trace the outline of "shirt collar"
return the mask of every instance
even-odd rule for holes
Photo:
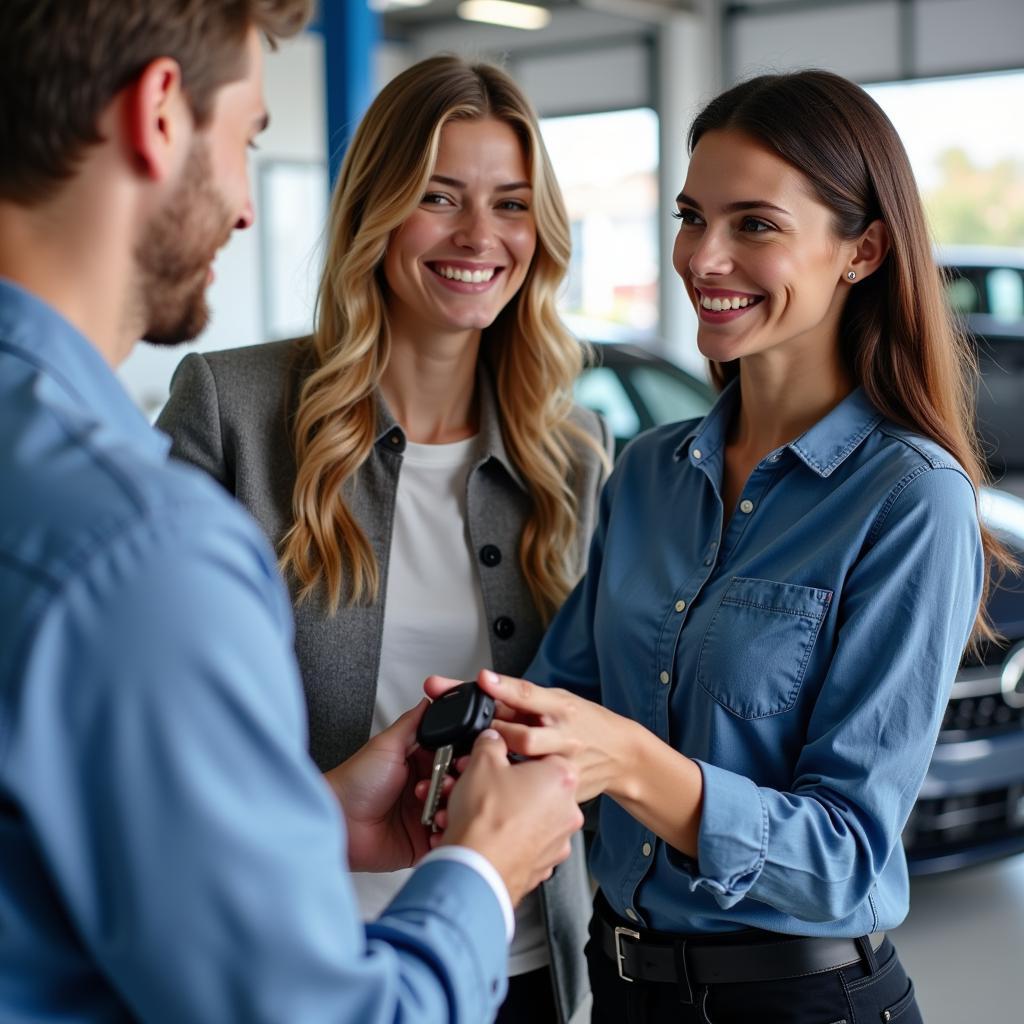
[[[477,369],[477,390],[479,425],[474,466],[478,467],[492,459],[500,463],[512,479],[524,492],[529,493],[529,488],[509,455],[504,441],[495,387],[489,370],[480,359]],[[377,422],[378,426],[376,442],[379,447],[400,453],[404,451],[407,440],[404,429],[395,419],[378,389],[376,396]]]
[[[858,387],[848,395],[824,417],[788,446],[807,466],[821,477],[826,478],[844,461],[879,424],[883,418],[867,397],[862,388]]]
[[[842,463],[879,424],[883,418],[859,386],[825,416],[800,436],[786,446],[815,473],[826,479]],[[704,462],[720,453],[724,447],[728,431],[739,396],[739,381],[735,378],[726,386],[705,418],[694,425],[675,452],[676,459],[682,459],[699,451]]]
[[[98,350],[87,338],[52,307],[14,282],[0,278],[0,345],[37,367],[57,384],[71,403],[118,436],[125,438],[155,456],[165,456],[170,447],[170,440],[152,428]]]
[[[718,455],[724,447],[727,435],[739,394],[738,379],[734,379],[727,384],[703,419],[696,422],[673,454],[677,460],[685,459],[691,452],[703,462]]]

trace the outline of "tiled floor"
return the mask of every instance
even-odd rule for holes
[[[993,864],[938,877],[918,879],[912,883],[911,911],[903,926],[891,933],[908,973],[914,980],[926,1024],[1022,1024],[1024,1020],[1024,855]]]

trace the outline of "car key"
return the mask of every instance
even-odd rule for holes
[[[423,748],[435,751],[428,793],[421,818],[422,825],[432,825],[440,800],[443,783],[454,759],[468,753],[477,737],[492,724],[496,702],[473,682],[464,682],[454,687],[430,704],[424,713],[417,731],[417,741]]]

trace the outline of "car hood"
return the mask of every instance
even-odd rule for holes
[[[985,525],[994,532],[1005,542],[1013,546],[1018,554],[1024,554],[1024,500],[1008,492],[995,488],[983,487],[980,496],[980,512]]]

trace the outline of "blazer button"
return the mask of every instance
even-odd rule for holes
[[[506,640],[510,638],[515,632],[515,624],[512,619],[506,616],[501,616],[495,620],[493,625],[494,631],[499,639]]]
[[[496,566],[502,561],[502,555],[500,549],[496,546],[492,544],[487,544],[480,549],[479,556],[481,561],[485,566],[492,567]]]

